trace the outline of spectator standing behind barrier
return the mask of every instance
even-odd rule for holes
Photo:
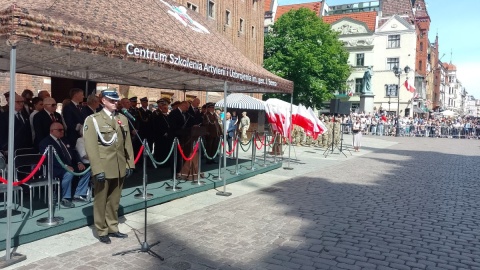
[[[22,112],[24,105],[24,98],[16,93],[15,95],[14,114],[14,150],[22,148],[28,148],[32,147],[32,140],[31,129],[29,119],[24,116]],[[0,114],[0,150],[7,151],[8,149],[9,127],[9,114],[8,110]]]
[[[247,143],[247,132],[250,126],[250,119],[247,115],[247,112],[243,111],[245,112],[242,112],[242,119],[241,117],[239,129],[241,131],[242,137],[242,143]]]
[[[66,133],[69,144],[75,145],[77,140],[80,136],[80,131],[83,127],[84,119],[85,121],[85,116],[82,112],[83,107],[81,104],[84,98],[83,90],[78,88],[74,88],[70,90],[70,97],[71,101],[67,104],[63,104],[62,115],[66,123],[67,129],[67,133]]]
[[[118,231],[118,209],[124,180],[132,174],[134,166],[134,158],[129,126],[126,117],[121,114],[116,114],[116,104],[120,98],[115,90],[103,90],[101,96],[101,100],[104,105],[104,110],[87,117],[83,128],[84,132],[85,146],[86,152],[90,160],[92,174],[94,177],[94,191],[95,195],[94,204],[94,224],[98,234],[100,242],[107,244],[111,243],[110,237],[125,238],[129,236]]]
[[[41,140],[39,146],[40,152],[44,152],[49,145],[52,145],[61,161],[65,164],[70,171],[74,171],[73,165],[80,171],[85,170],[85,166],[80,160],[77,153],[73,152],[68,142],[63,139],[65,130],[62,124],[58,122],[53,122],[50,127],[50,135]],[[67,208],[71,208],[75,207],[71,199],[71,189],[74,176],[72,173],[65,170],[56,158],[53,158],[53,177],[60,179],[61,187],[61,205]],[[74,201],[86,202],[87,190],[90,177],[88,173],[81,176],[81,177],[74,194]]]
[[[228,151],[229,152],[233,151],[232,150],[232,139],[234,138],[235,134],[236,127],[235,122],[231,119],[231,115],[230,112],[227,112],[226,115],[226,126],[225,131],[227,135]],[[232,154],[228,154],[227,156],[232,158]]]
[[[362,135],[362,125],[359,118],[357,116],[357,118],[353,124],[352,128],[353,136],[353,145],[355,153],[360,151]]]

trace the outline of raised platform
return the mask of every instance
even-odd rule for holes
[[[46,206],[41,206],[42,202],[37,202],[37,206],[31,218],[28,211],[28,202],[24,201],[25,213],[23,216],[19,211],[14,211],[11,227],[12,241],[12,246],[16,246],[85,226],[93,224],[93,202],[81,204],[75,203],[76,207],[69,209],[60,209],[56,208],[54,216],[59,216],[64,218],[64,223],[60,225],[48,228],[39,226],[36,223],[38,219],[48,216]],[[179,181],[180,190],[172,191],[164,188],[172,184],[170,170],[167,168],[150,168],[147,170],[148,180],[148,193],[153,194],[153,198],[149,199],[147,203],[148,206],[156,205],[196,193],[211,189],[215,189],[223,186],[223,180],[218,180],[214,179],[218,174],[218,165],[208,165],[202,164],[202,169],[206,178],[200,179],[206,183],[203,185],[192,184],[192,181]],[[141,193],[142,189],[143,174],[142,170],[138,170],[135,174],[125,182],[119,209],[119,216],[143,209],[144,205],[143,199],[135,199],[135,195]],[[235,175],[235,160],[227,160],[227,170],[225,174],[227,184],[235,182],[272,170],[276,169],[282,166],[281,160],[277,163],[273,163],[271,159],[267,159],[267,164],[263,167],[263,159],[255,164],[255,170],[250,170],[251,160],[239,160],[239,175]],[[2,209],[0,219],[0,231],[5,232],[0,235],[0,250],[5,250],[6,214]]]

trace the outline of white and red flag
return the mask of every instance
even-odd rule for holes
[[[414,93],[416,89],[415,88],[413,85],[409,84],[408,80],[406,80],[404,84],[405,87],[409,92]]]

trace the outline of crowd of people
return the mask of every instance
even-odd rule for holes
[[[141,149],[150,149],[156,162],[163,163],[173,172],[177,173],[177,179],[191,180],[198,179],[198,151],[192,160],[184,160],[182,156],[190,156],[200,135],[203,139],[207,164],[218,163],[215,159],[221,137],[225,132],[227,139],[226,147],[228,152],[232,152],[232,141],[239,135],[244,143],[248,141],[247,132],[250,126],[250,120],[245,111],[239,118],[235,111],[225,112],[215,107],[215,103],[208,103],[201,106],[198,98],[188,101],[177,101],[172,103],[169,98],[160,98],[153,107],[146,97],[121,98],[115,90],[106,89],[98,95],[90,95],[85,98],[83,89],[70,89],[69,98],[60,103],[50,96],[49,91],[41,91],[35,96],[32,90],[25,89],[21,95],[15,94],[14,116],[14,149],[8,148],[9,126],[9,92],[3,93],[8,103],[0,108],[0,154],[5,159],[8,150],[31,149],[38,153],[45,153],[48,146],[52,145],[58,158],[54,158],[53,171],[54,177],[60,180],[61,192],[55,196],[60,196],[62,206],[66,208],[75,207],[75,202],[87,202],[89,183],[93,182],[94,192],[94,221],[100,241],[104,243],[110,243],[109,237],[127,237],[118,231],[118,219],[117,212],[124,179],[132,174],[135,168],[134,159]],[[175,161],[170,153],[176,137],[182,149]],[[223,128],[223,117],[226,124]],[[87,168],[92,169],[87,174]],[[77,172],[77,176],[70,172]]]

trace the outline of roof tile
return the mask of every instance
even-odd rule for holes
[[[321,1],[316,1],[318,2],[303,3],[288,5],[278,6],[275,18],[276,19],[280,18],[284,13],[286,13],[291,10],[297,10],[301,8],[305,8],[309,9],[313,11],[319,16],[321,15],[321,11],[322,3]]]
[[[364,22],[367,26],[369,30],[374,31],[375,31],[376,20],[377,12],[375,11],[372,11],[368,12],[349,13],[345,14],[336,14],[332,15],[324,16],[322,18],[325,23],[332,24],[344,18],[350,18],[359,21]]]

